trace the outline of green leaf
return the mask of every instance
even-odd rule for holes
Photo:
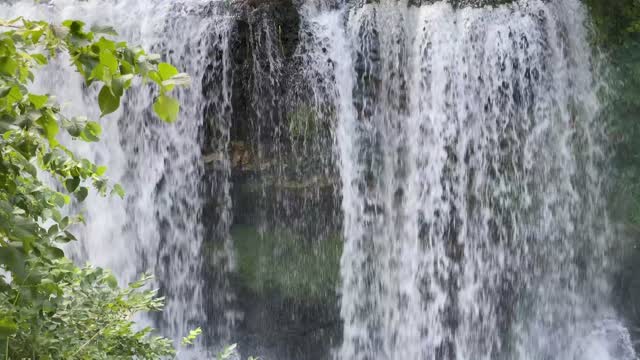
[[[59,223],[59,224],[62,229],[66,229],[70,224],[71,220],[68,216],[65,216]]]
[[[39,95],[31,94],[31,92],[28,96],[30,101],[32,104],[36,109],[36,110],[40,110],[47,102],[49,97],[47,96],[49,95]]]
[[[4,56],[0,57],[0,73],[3,73],[11,76],[15,74],[17,69],[18,69],[18,65],[17,61],[13,58],[9,56]]]
[[[192,329],[188,335],[189,336],[183,337],[182,342],[183,345],[192,345],[194,340],[200,335],[201,335],[202,331],[200,327],[196,328],[198,329],[193,330]]]
[[[67,20],[62,23],[62,24],[70,30],[72,34],[76,34],[80,33],[85,24],[84,22],[76,20]]]
[[[53,236],[60,232],[59,226],[57,224],[53,224],[47,231],[47,235],[52,236]],[[50,217],[51,211],[47,211],[48,213],[47,215],[43,214],[43,220],[50,218]]]
[[[3,316],[0,320],[0,337],[7,337],[16,333],[18,329],[17,325],[13,319]]]
[[[35,53],[37,54],[31,54],[32,58],[40,65],[44,65],[48,63],[48,61],[46,57],[44,55]]]
[[[53,259],[59,259],[64,257],[65,255],[63,250],[59,248],[50,246],[52,247],[50,247],[47,248],[47,252],[49,256]]]
[[[110,288],[112,289],[116,289],[118,288],[118,284],[117,280],[113,274],[110,274],[106,276],[105,281]]]
[[[104,49],[100,51],[100,56],[99,56],[101,64],[109,69],[112,74],[116,73],[118,69],[118,62],[112,51],[107,49]]]
[[[0,264],[4,265],[12,274],[19,277],[23,277],[27,274],[25,273],[26,257],[24,252],[13,246],[0,247]]]
[[[70,242],[75,241],[77,240],[73,234],[72,234],[68,231],[64,231],[63,234],[55,238],[56,242],[62,243],[66,243]]]
[[[57,140],[55,138],[59,131],[59,127],[55,119],[48,115],[44,115],[37,120],[37,123],[41,126],[44,131],[46,137],[51,145],[54,146],[58,144]]]
[[[178,101],[175,99],[164,95],[160,95],[156,100],[153,106],[155,112],[163,121],[171,123],[176,121],[179,111],[180,106]]]
[[[13,226],[9,235],[13,240],[20,241],[26,244],[26,248],[31,243],[37,239],[40,228],[35,222],[28,218],[16,217],[13,222]]]
[[[162,79],[160,75],[157,71],[151,71],[148,73],[148,77],[159,85],[161,86],[162,84]]]
[[[87,120],[85,117],[75,117],[70,120],[63,119],[62,124],[63,126],[72,137],[80,137],[83,130],[86,124]]]
[[[88,189],[85,187],[80,187],[75,193],[75,195],[78,200],[78,201],[82,202],[87,198],[88,194]]]
[[[158,64],[158,72],[162,80],[168,80],[179,73],[178,71],[173,65],[166,63],[162,63]]]
[[[93,25],[90,30],[95,33],[100,33],[115,36],[119,35],[118,34],[114,28],[110,26],[103,26]]]
[[[78,187],[80,183],[80,178],[78,177],[71,177],[73,178],[66,179],[64,182],[65,188],[71,193],[73,193]]]
[[[119,184],[115,184],[113,187],[111,194],[113,195],[114,194],[118,195],[120,198],[124,198],[125,196],[125,192],[123,187]]]
[[[0,87],[0,98],[4,98],[5,97],[9,94],[12,89],[11,87],[7,86],[2,86],[4,87]]]
[[[98,48],[103,50],[106,49],[113,51],[117,50],[116,49],[116,45],[113,41],[108,39],[104,37],[101,37],[95,44]]]
[[[6,96],[7,100],[10,104],[15,103],[21,101],[21,100],[23,96],[21,91],[19,87],[14,85]]]
[[[98,166],[96,171],[96,175],[98,176],[102,176],[106,173],[107,169],[107,167],[105,166]]]
[[[102,81],[104,76],[103,71],[104,67],[100,66],[99,57],[93,54],[82,54],[78,56],[76,65],[79,71],[85,78],[85,80],[92,80],[97,79]]]
[[[98,178],[100,179],[94,179],[93,184],[96,189],[97,191],[98,189],[99,194],[103,196],[106,196],[107,188],[107,183],[106,179]]]
[[[59,193],[54,193],[51,195],[51,199],[52,203],[58,207],[63,207],[66,203],[64,197]]]
[[[44,33],[44,29],[40,29],[42,30],[36,30],[31,33],[31,39],[33,43],[38,43],[40,39]]]
[[[111,91],[109,87],[105,85],[101,90],[98,97],[99,105],[101,112],[101,116],[104,116],[108,114],[112,113],[117,110],[120,104],[120,97],[114,96]]]
[[[99,136],[101,135],[102,131],[101,127],[100,126],[97,122],[89,121],[85,124],[85,127],[81,133],[80,137],[84,140],[88,142],[95,142],[99,141]]]
[[[144,284],[143,282],[133,282],[128,284],[129,288],[136,289],[140,288],[145,285]]]
[[[111,90],[113,94],[117,97],[121,97],[123,95],[125,86],[125,82],[122,78],[118,77],[117,78],[113,78],[111,84]]]

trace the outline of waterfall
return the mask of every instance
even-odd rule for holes
[[[215,233],[217,268],[223,274],[232,265],[229,232],[231,219],[229,192],[229,163],[226,149],[229,141],[231,84],[228,42],[234,24],[223,2],[199,1],[141,1],[133,0],[84,2],[66,0],[44,3],[25,1],[0,6],[2,17],[22,16],[59,22],[70,18],[84,20],[89,25],[113,25],[123,39],[158,54],[192,76],[192,86],[177,93],[182,105],[180,119],[174,124],[165,124],[150,114],[154,94],[143,85],[130,90],[119,112],[99,120],[104,129],[101,142],[93,144],[77,144],[69,140],[70,146],[82,156],[107,167],[110,180],[121,183],[127,191],[126,199],[90,197],[86,204],[78,207],[85,214],[87,225],[78,229],[81,241],[66,251],[75,259],[111,269],[123,283],[134,280],[144,272],[152,272],[156,280],[154,285],[166,299],[164,313],[154,319],[165,335],[178,339],[196,327],[201,326],[206,334],[219,336],[222,342],[230,336],[224,325],[225,314],[216,315],[216,324],[208,323],[205,308],[218,305],[215,310],[225,312],[224,303],[230,295],[222,282],[204,294],[202,256],[205,233]],[[39,91],[55,94],[68,115],[86,115],[95,120],[100,119],[96,88],[83,89],[81,79],[64,60],[52,64],[42,71],[35,86]],[[207,200],[216,203],[216,218],[202,219]],[[204,160],[207,155],[216,161],[216,171],[205,172]]]
[[[336,357],[346,359],[636,359],[628,336],[609,304],[607,252],[615,238],[606,213],[606,153],[604,147],[604,124],[598,120],[600,82],[595,73],[596,63],[589,46],[585,8],[576,0],[555,1],[525,0],[495,7],[454,9],[447,1],[415,6],[402,1],[339,4],[307,3],[303,10],[309,64],[333,84],[317,81],[316,96],[334,105],[337,113],[335,145],[340,171],[345,244],[341,264],[341,316],[344,322],[343,343]]]
[[[72,18],[99,25],[112,25],[131,45],[140,45],[192,76],[192,87],[178,90],[182,112],[176,124],[164,124],[150,113],[154,93],[139,83],[127,95],[119,111],[99,120],[103,128],[102,141],[89,145],[62,138],[79,155],[108,167],[107,175],[128,190],[125,200],[95,196],[76,206],[88,223],[75,229],[81,240],[65,250],[78,264],[86,261],[113,270],[122,284],[150,271],[167,305],[163,313],[142,318],[176,341],[199,325],[207,336],[191,351],[178,354],[181,359],[206,359],[220,345],[235,342],[261,359],[416,360],[636,360],[630,335],[610,302],[611,250],[619,237],[607,212],[609,159],[607,125],[602,119],[600,60],[591,47],[588,15],[580,0],[301,0],[297,1],[209,0],[98,0],[0,1],[1,18],[21,16],[58,22]],[[80,78],[63,58],[39,72],[34,92],[56,94],[66,113],[99,119],[96,88],[84,88]]]

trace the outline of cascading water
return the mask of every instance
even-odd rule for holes
[[[151,319],[163,333],[176,339],[200,325],[216,346],[234,341],[264,359],[333,358],[350,359],[635,360],[629,335],[609,302],[609,250],[616,238],[606,212],[606,125],[600,121],[598,62],[588,44],[587,17],[579,0],[550,0],[485,1],[503,5],[479,7],[480,1],[355,1],[303,0],[296,5],[300,16],[289,28],[274,10],[288,1],[256,1],[164,0],[55,0],[43,5],[26,0],[0,4],[1,17],[23,16],[56,21],[75,17],[90,24],[113,25],[128,42],[144,46],[191,75],[194,84],[180,93],[181,117],[176,124],[163,124],[151,116],[152,93],[143,86],[132,89],[119,112],[102,120],[103,138],[99,144],[71,144],[82,155],[109,168],[108,175],[127,189],[126,200],[93,198],[86,202],[87,225],[79,230],[82,241],[67,250],[77,259],[112,269],[123,283],[151,270],[167,303],[163,315]],[[62,61],[45,68],[35,87],[59,96],[67,114],[99,118],[96,90],[83,88],[79,77]],[[333,278],[326,268],[338,260],[340,241],[335,228],[343,227],[339,320]],[[206,358],[202,346],[179,358]],[[230,237],[232,223],[247,234],[243,239]],[[307,267],[326,274],[303,274]],[[341,214],[333,199],[342,199]],[[281,263],[298,266],[290,272]],[[335,197],[330,194],[339,176]]]
[[[103,134],[101,142],[89,145],[71,144],[80,154],[97,163],[107,165],[111,180],[122,184],[128,192],[125,200],[95,198],[88,200],[85,212],[87,226],[80,229],[83,241],[68,250],[76,259],[112,269],[122,282],[134,281],[143,272],[154,273],[161,295],[167,299],[165,309],[158,322],[163,333],[176,339],[187,334],[190,329],[200,326],[210,335],[220,336],[222,341],[230,334],[222,329],[226,315],[216,316],[217,328],[208,328],[203,295],[202,245],[207,226],[213,228],[218,235],[215,241],[223,244],[217,248],[218,270],[224,273],[232,263],[228,232],[231,219],[229,193],[229,162],[226,155],[217,160],[218,170],[205,177],[203,152],[208,151],[225,154],[229,139],[229,121],[231,89],[228,41],[234,24],[223,2],[199,1],[99,1],[81,2],[69,0],[40,4],[31,0],[0,6],[2,17],[22,16],[47,19],[58,23],[68,18],[84,20],[90,26],[96,24],[113,25],[124,39],[158,54],[192,76],[192,87],[180,91],[178,97],[182,103],[180,119],[176,124],[165,124],[150,114],[154,94],[143,86],[131,90],[120,111],[102,120]],[[44,70],[36,86],[39,90],[58,95],[68,115],[85,115],[99,120],[97,93],[93,88],[83,91],[82,82],[64,60]],[[217,198],[217,219],[204,221],[202,217],[206,197]],[[224,286],[207,293],[207,304],[223,304],[230,295]],[[202,87],[215,81],[215,92]],[[205,140],[205,127],[212,135]],[[207,184],[215,184],[216,189],[212,191]],[[214,310],[226,311],[223,306]]]
[[[585,11],[578,1],[523,0],[497,7],[455,9],[445,1],[416,7],[401,1],[346,5],[308,4],[303,9],[304,25],[314,71],[336,81],[331,92],[321,80],[316,94],[334,104],[337,113],[336,146],[342,182],[345,245],[342,257],[341,314],[344,324],[343,343],[336,356],[341,359],[590,359],[636,359],[627,334],[617,321],[609,303],[607,250],[614,238],[605,211],[603,169],[606,159],[602,148],[604,124],[597,122],[600,106],[596,94],[599,87],[587,38]]]

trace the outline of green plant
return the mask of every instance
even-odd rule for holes
[[[218,353],[216,359],[219,360],[225,360],[229,359],[235,354],[236,350],[237,344],[231,344],[233,345],[226,346],[222,351]],[[256,357],[251,356],[247,358],[249,359],[247,360],[260,360],[260,359]]]
[[[10,21],[0,20],[0,269],[4,270],[0,282],[0,337],[3,341],[2,352],[5,359],[105,359],[124,358],[157,359],[174,353],[170,340],[151,336],[151,329],[134,330],[132,318],[137,312],[160,310],[163,299],[155,299],[155,292],[141,289],[148,277],[120,289],[115,279],[108,271],[88,266],[80,269],[66,258],[59,245],[76,240],[69,227],[84,221],[81,215],[65,215],[73,196],[78,203],[84,201],[92,185],[103,197],[110,193],[123,197],[125,192],[119,184],[110,185],[105,175],[107,169],[80,158],[57,140],[62,128],[74,139],[87,142],[98,141],[102,130],[98,123],[82,117],[68,118],[63,115],[53,95],[31,93],[28,86],[35,78],[34,69],[65,53],[89,86],[102,86],[97,99],[103,116],[118,110],[123,93],[130,88],[135,77],[155,83],[160,91],[152,108],[160,119],[170,122],[177,120],[180,105],[169,94],[174,87],[189,84],[189,77],[169,64],[160,62],[159,57],[110,39],[116,32],[111,28],[93,28],[87,31],[83,22],[70,20],[58,25],[18,18]],[[60,192],[41,180],[42,173],[60,183]]]
[[[640,32],[640,3],[636,0],[584,0],[585,4],[589,8],[592,20],[596,28],[596,39],[599,45],[606,48],[613,49],[622,45]]]
[[[197,329],[190,331],[190,332],[186,338],[185,336],[182,340],[182,345],[193,345],[193,343],[197,337],[201,335],[202,331],[201,328],[197,328]]]
[[[636,229],[640,224],[640,186],[637,180],[640,176],[640,122],[637,115],[640,111],[640,2],[635,0],[584,0],[590,11],[594,29],[594,43],[605,52],[607,63],[605,78],[609,85],[606,95],[603,99],[606,107],[602,113],[603,120],[609,124],[609,135],[614,152],[615,184],[613,205],[616,219],[627,224],[629,229]]]

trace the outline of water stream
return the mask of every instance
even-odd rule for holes
[[[330,64],[322,70],[336,79],[331,97],[337,111],[336,148],[341,177],[345,243],[341,264],[341,316],[344,322],[344,339],[337,358],[350,359],[593,359],[592,347],[608,349],[594,358],[632,359],[636,357],[609,304],[607,252],[614,238],[605,209],[604,124],[597,119],[601,105],[596,94],[600,85],[587,39],[585,10],[578,1],[527,1],[491,8],[468,8],[456,10],[446,1],[414,8],[394,1],[338,7],[307,4],[306,13],[307,28],[314,33],[316,63]]]

